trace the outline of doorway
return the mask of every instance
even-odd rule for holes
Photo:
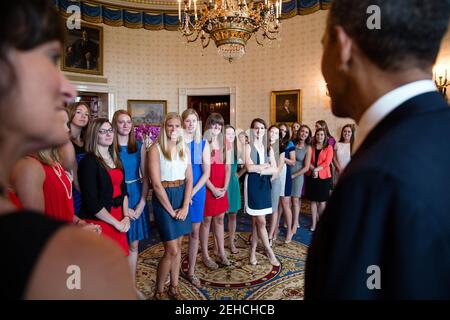
[[[206,96],[188,96],[187,107],[192,108],[198,113],[202,124],[202,129],[206,122],[208,116],[212,113],[217,113],[221,114],[224,119],[224,124],[230,124],[230,95],[210,95]]]

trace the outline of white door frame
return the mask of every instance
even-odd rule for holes
[[[105,84],[98,84],[83,82],[71,81],[71,82],[75,87],[78,93],[79,92],[86,92],[103,93],[107,93],[108,95],[108,112],[109,120],[112,121],[112,118],[114,114],[116,107],[116,96],[114,88]]]

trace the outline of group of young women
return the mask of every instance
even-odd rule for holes
[[[237,135],[234,127],[225,124],[221,114],[210,114],[202,131],[200,119],[194,108],[185,110],[181,116],[175,113],[166,114],[157,142],[148,149],[135,138],[131,116],[124,110],[117,110],[111,123],[103,118],[90,121],[90,112],[85,103],[76,103],[67,108],[66,119],[71,141],[61,147],[43,150],[21,159],[15,166],[10,179],[10,197],[18,208],[36,209],[57,220],[71,223],[106,236],[115,241],[128,259],[134,281],[135,277],[139,242],[149,236],[149,217],[146,205],[150,181],[153,189],[152,203],[156,226],[165,249],[157,269],[155,298],[163,299],[165,282],[170,279],[169,296],[180,298],[178,282],[181,259],[181,238],[189,234],[189,266],[186,278],[195,286],[202,285],[195,273],[196,260],[199,247],[203,264],[210,269],[232,265],[225,252],[224,218],[227,213],[230,251],[233,255],[238,252],[235,242],[237,212],[241,209],[241,190],[239,180],[243,178],[245,212],[252,216],[252,232],[249,259],[250,264],[257,265],[256,250],[259,240],[263,245],[270,263],[276,266],[280,264],[271,248],[277,237],[282,214],[286,230],[285,243],[289,243],[297,232],[302,193],[311,201],[312,232],[328,198],[331,187],[331,164],[334,158],[335,177],[341,172],[350,158],[350,146],[353,139],[353,127],[349,125],[343,128],[341,140],[337,145],[329,133],[325,122],[318,121],[314,138],[308,126],[294,123],[291,130],[287,124],[273,125],[269,129],[263,119],[254,119],[247,132],[242,131]],[[213,233],[212,247],[217,259],[211,259],[209,237],[211,229]],[[271,214],[269,231],[266,226],[266,217]]]

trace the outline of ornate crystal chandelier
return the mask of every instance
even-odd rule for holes
[[[182,8],[181,0],[178,1],[179,30],[188,42],[195,42],[199,37],[203,48],[207,47],[211,39],[215,42],[219,54],[230,62],[238,59],[245,54],[245,48],[247,41],[254,32],[256,41],[259,45],[263,45],[264,41],[276,40],[279,33],[280,25],[279,18],[281,14],[282,6],[282,0],[270,0],[251,1],[247,4],[247,0],[210,0],[201,4],[197,4],[197,0],[184,0],[184,8]]]

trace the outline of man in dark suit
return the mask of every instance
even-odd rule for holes
[[[323,45],[322,69],[332,100],[332,111],[336,116],[353,118],[359,126],[354,147],[354,156],[338,182],[312,240],[306,265],[305,299],[450,299],[450,109],[432,82],[432,69],[449,22],[450,0],[411,1],[407,0],[334,0],[330,10]],[[381,29],[370,29],[368,9],[371,5],[377,5],[381,14]]]
[[[291,109],[290,102],[292,102],[288,99],[284,99],[284,104],[279,106],[277,109],[276,118],[276,122],[293,122],[297,121],[297,115],[295,111]]]

